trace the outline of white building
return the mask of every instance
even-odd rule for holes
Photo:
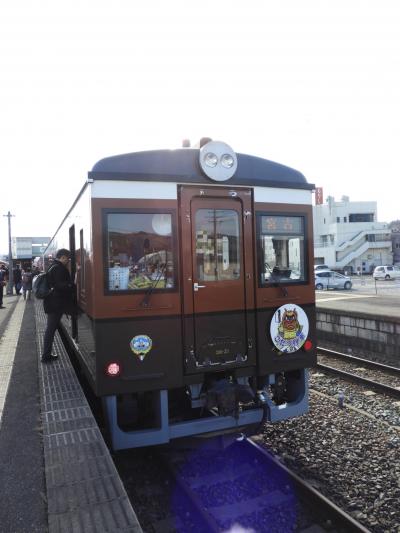
[[[50,237],[12,237],[12,255],[13,259],[31,259],[42,254],[50,241]]]
[[[343,196],[341,202],[335,202],[334,197],[328,197],[326,202],[313,206],[314,238],[314,250],[315,264],[326,264],[333,269],[341,269],[345,271],[370,273],[376,265],[393,264],[391,233],[388,224],[377,222],[377,202],[350,202],[348,197]]]

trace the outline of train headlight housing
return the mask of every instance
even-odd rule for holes
[[[204,173],[210,178],[215,181],[225,181],[230,179],[235,174],[237,167],[237,156],[230,146],[225,143],[218,141],[210,141],[200,148],[199,162]]]

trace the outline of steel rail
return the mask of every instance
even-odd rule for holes
[[[207,532],[212,533],[218,533],[220,529],[215,519],[205,507],[202,503],[201,500],[195,493],[176,467],[172,463],[169,457],[161,452],[160,456],[170,473],[190,502],[198,516],[203,522]]]
[[[395,367],[387,365],[377,362],[366,359],[356,356],[347,354],[330,349],[317,346],[316,350],[318,354],[337,357],[352,362],[357,363],[376,369],[384,371],[396,375],[400,375],[400,368]]]
[[[400,397],[400,389],[395,388],[385,384],[371,380],[343,370],[337,369],[328,365],[317,363],[316,367],[322,370],[324,370],[330,373],[335,374],[355,383],[360,383],[376,389],[395,397]]]
[[[316,490],[313,486],[301,478],[286,466],[281,463],[278,459],[266,450],[247,438],[248,443],[256,448],[258,452],[266,457],[285,472],[290,478],[308,503],[313,502],[319,510],[326,513],[326,517],[334,521],[333,525],[335,531],[338,525],[344,528],[344,531],[351,533],[372,533],[366,528],[322,494]]]
[[[335,531],[343,531],[350,533],[370,533],[370,531],[331,501],[308,483],[302,479],[274,456],[262,447],[254,442],[250,439],[243,439],[240,443],[241,446],[248,447],[258,455],[261,455],[260,460],[266,463],[272,464],[286,475],[288,479],[296,489],[298,496],[304,507],[305,512],[309,514],[310,518],[317,521],[322,519],[331,521]],[[199,517],[203,521],[207,531],[211,533],[216,533],[220,531],[217,521],[212,514],[211,509],[206,509],[200,498],[196,495],[191,487],[180,474],[178,469],[174,467],[168,457],[163,454],[164,461],[173,476],[183,492],[190,501]],[[262,465],[258,462],[258,469]]]

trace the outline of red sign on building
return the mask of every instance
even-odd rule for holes
[[[321,187],[316,187],[315,192],[315,204],[318,205],[323,204],[323,188]]]

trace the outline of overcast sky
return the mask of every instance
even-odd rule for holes
[[[400,3],[396,0],[355,0],[203,1],[72,0],[68,2],[22,0],[0,3],[0,199],[1,215],[11,211],[13,236],[52,236],[75,198],[95,162],[106,156],[146,149],[178,148],[186,136],[194,143],[203,135],[227,142],[236,151],[260,156],[299,169],[309,180],[337,199],[346,194],[351,200],[378,201],[378,219],[384,223],[400,217],[399,197],[400,155]],[[0,217],[0,252],[7,252],[7,218]]]

